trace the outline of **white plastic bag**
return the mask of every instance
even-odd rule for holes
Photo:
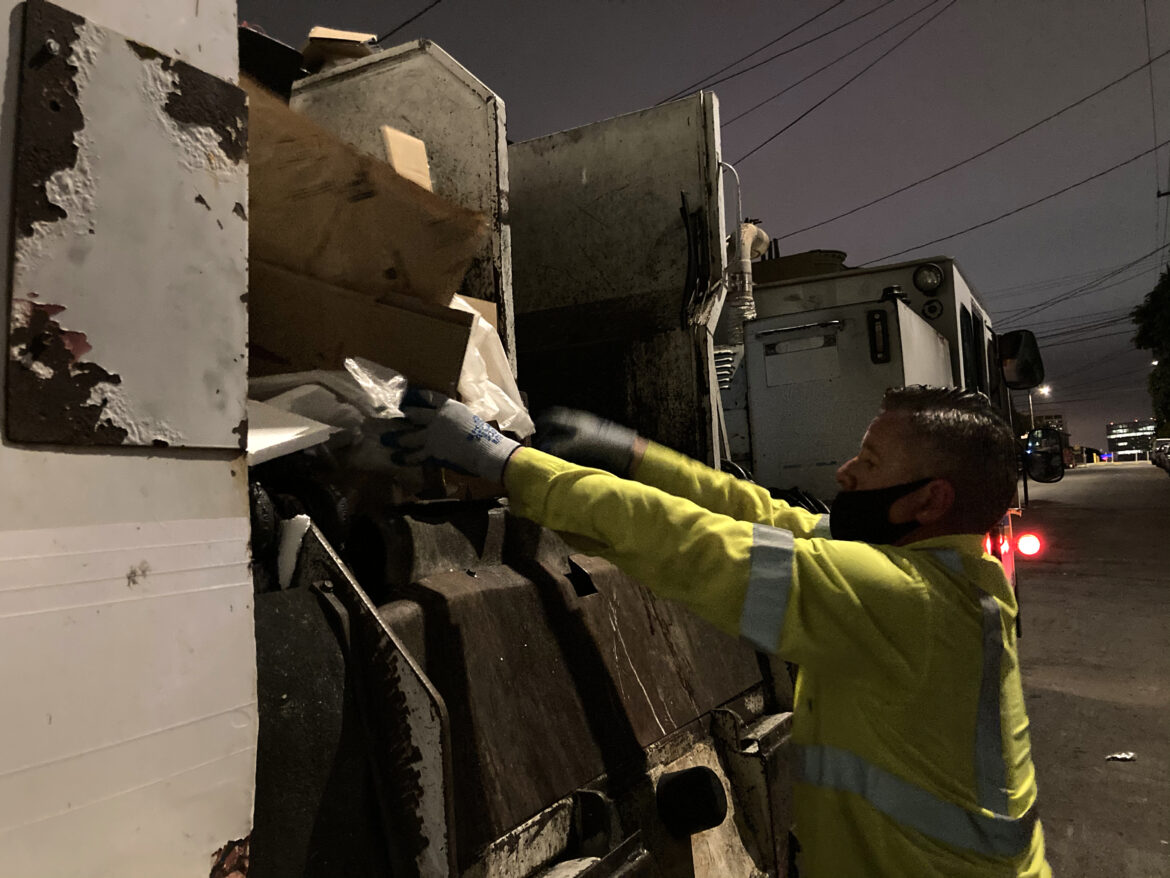
[[[523,439],[535,431],[534,423],[525,408],[500,339],[492,325],[466,300],[457,295],[452,297],[450,307],[474,314],[476,318],[472,328],[458,384],[459,396],[472,412],[487,421],[495,421],[501,429],[512,433]]]

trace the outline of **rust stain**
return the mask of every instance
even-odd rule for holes
[[[13,299],[12,307],[6,394],[7,434],[15,441],[78,444],[122,444],[128,435],[126,430],[102,420],[107,401],[89,402],[93,388],[100,383],[121,384],[121,377],[81,358],[93,349],[83,332],[65,329],[56,318],[65,310],[63,306],[24,299]]]
[[[247,431],[248,425],[247,416],[239,421],[239,424],[231,431],[238,436],[239,448],[242,452],[247,452]]]
[[[211,869],[208,878],[246,878],[249,867],[249,857],[250,835],[242,839],[230,841],[214,853],[211,858]]]

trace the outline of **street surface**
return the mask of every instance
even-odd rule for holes
[[[1046,541],[1041,560],[1019,561],[1019,595],[1022,607],[1021,663],[1049,860],[1058,878],[1162,878],[1170,875],[1170,476],[1148,462],[1091,465],[1068,471],[1063,481],[1053,485],[1030,484],[1031,502],[1016,532],[1035,531]],[[1110,754],[1132,750],[1133,762],[1105,760]]]

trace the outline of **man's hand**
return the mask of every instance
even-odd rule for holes
[[[634,430],[584,411],[556,407],[546,411],[536,419],[536,448],[573,463],[604,470],[623,477],[628,477],[633,467],[638,436]]]
[[[468,407],[437,392],[412,388],[407,393],[402,407],[404,419],[393,422],[391,429],[382,436],[382,443],[392,449],[391,460],[399,466],[414,466],[432,462],[462,473],[501,482],[507,460],[520,443],[506,437],[470,411]]]

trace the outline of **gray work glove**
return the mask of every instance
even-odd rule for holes
[[[637,433],[632,429],[584,411],[555,407],[541,414],[536,420],[535,446],[540,450],[574,463],[604,470],[623,477],[629,476],[633,461]]]
[[[465,474],[501,482],[505,465],[519,443],[506,437],[471,411],[468,407],[437,392],[411,388],[403,400],[402,410],[405,418],[392,422],[391,429],[382,435],[382,443],[391,448],[391,461],[400,466],[417,466],[429,461]]]

